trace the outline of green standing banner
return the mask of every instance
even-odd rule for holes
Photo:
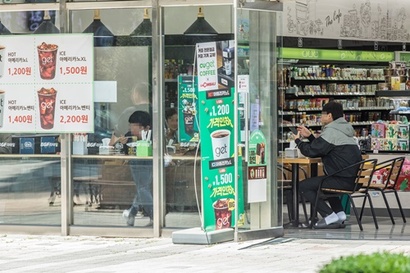
[[[198,123],[199,119],[198,112],[197,99],[198,101],[197,76],[188,76],[178,75],[178,122],[179,142],[199,142]]]
[[[241,157],[238,156],[239,175],[238,189],[235,188],[235,153],[239,151],[234,145],[234,132],[237,128],[234,123],[234,101],[237,97],[234,86],[233,55],[232,41],[201,43],[196,46],[198,81],[198,104],[200,116],[201,161],[202,177],[202,190],[204,229],[208,231],[234,227],[243,225],[244,221]],[[239,220],[235,219],[235,191],[238,191],[237,207],[239,212]]]

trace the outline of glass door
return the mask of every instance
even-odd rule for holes
[[[282,197],[277,180],[277,174],[276,169],[278,149],[278,108],[277,73],[280,69],[277,61],[281,44],[281,4],[277,3],[256,2],[248,3],[241,2],[236,11],[236,23],[237,51],[236,66],[238,73],[237,85],[238,95],[238,123],[241,129],[238,135],[238,146],[243,147],[243,163],[238,168],[242,168],[244,199],[245,216],[241,225],[236,226],[236,240],[244,240],[252,238],[283,236],[282,205]]]

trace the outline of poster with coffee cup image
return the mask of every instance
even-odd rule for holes
[[[269,157],[268,152],[266,148],[266,139],[262,131],[258,130],[254,130],[251,134],[249,139],[248,152],[248,180],[247,187],[248,197],[247,201],[250,203],[264,202],[267,201],[267,162]]]
[[[0,37],[0,79],[2,86],[0,94],[2,101],[0,116],[0,126],[3,133],[39,133],[92,132],[94,128],[94,58],[93,35],[89,33],[76,34],[34,35],[9,35]]]
[[[189,76],[179,75],[178,78],[178,139],[179,143],[198,142],[199,140],[199,134],[198,123],[199,119],[198,104],[197,105],[198,97],[198,91],[196,87],[197,85],[197,76]]]
[[[199,126],[201,149],[202,190],[204,229],[208,231],[230,228],[243,225],[245,221],[243,200],[242,177],[242,158],[238,155],[239,176],[235,174],[235,154],[238,150],[234,144],[234,130],[239,130],[234,123],[234,100],[237,95],[233,83],[222,85],[218,83],[218,63],[223,64],[222,48],[227,42],[197,43],[198,94],[198,104],[199,114],[201,117]],[[238,219],[235,219],[235,208],[238,208]],[[238,189],[235,185],[235,178],[238,177]],[[239,197],[235,203],[235,193],[238,192]]]

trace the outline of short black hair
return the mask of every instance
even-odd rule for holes
[[[334,120],[344,116],[343,108],[342,104],[339,103],[335,101],[331,101],[329,102],[323,106],[322,111],[328,114],[332,114],[333,121]]]
[[[166,110],[165,115],[166,120],[167,120],[174,115],[178,113],[177,112],[176,108],[170,108]]]
[[[151,126],[151,117],[149,113],[144,111],[136,111],[129,117],[128,122],[130,123],[139,124],[143,126],[144,127]]]

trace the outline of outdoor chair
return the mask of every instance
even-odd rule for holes
[[[367,159],[348,166],[340,170],[328,175],[324,177],[319,186],[315,203],[312,208],[311,219],[311,227],[313,228],[315,224],[316,220],[317,209],[317,205],[319,198],[326,199],[330,197],[338,197],[347,196],[348,200],[347,204],[351,203],[352,208],[357,220],[360,230],[363,231],[363,228],[360,217],[352,197],[352,195],[356,193],[360,193],[360,189],[366,188],[370,184],[375,168],[378,159]],[[346,170],[351,170],[357,173],[354,180],[354,186],[351,190],[345,189],[341,189],[329,187],[326,182],[332,177],[336,177]],[[368,196],[367,192],[364,197]]]
[[[384,179],[384,183],[373,183],[368,186],[368,191],[377,191],[381,193],[386,207],[392,223],[394,225],[395,223],[390,206],[389,205],[386,195],[388,193],[394,193],[401,215],[404,223],[406,223],[406,219],[402,207],[396,188],[401,170],[405,159],[404,155],[403,157],[398,157],[384,161],[376,165],[375,171],[384,169],[388,172],[385,175],[386,179]],[[370,194],[369,196],[369,202],[370,200]]]

